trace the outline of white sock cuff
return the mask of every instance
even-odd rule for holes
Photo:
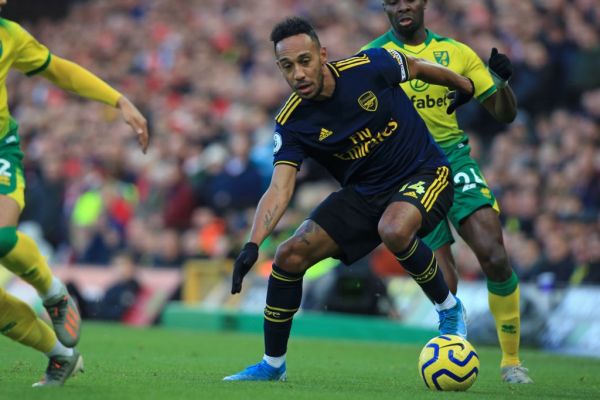
[[[286,356],[285,354],[279,357],[272,357],[265,354],[263,357],[264,362],[265,361],[271,366],[275,368],[280,368],[285,362]]]
[[[456,299],[453,294],[450,291],[446,299],[440,304],[435,303],[435,308],[437,311],[441,311],[450,309],[454,307],[457,303]]]
[[[51,285],[47,293],[44,294],[40,293],[40,297],[45,301],[60,294],[64,287],[63,283],[57,277],[53,277]]]
[[[72,356],[73,354],[73,349],[71,348],[66,347],[61,343],[57,340],[55,345],[46,355],[50,358],[57,356]]]

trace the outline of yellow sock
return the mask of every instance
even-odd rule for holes
[[[0,263],[13,273],[17,275],[30,284],[41,294],[47,293],[50,288],[52,281],[52,273],[45,259],[41,254],[34,240],[21,232],[17,232],[17,241],[14,247],[5,255],[0,259]]]
[[[45,353],[49,353],[57,342],[57,338],[53,330],[47,324],[37,317],[31,308],[25,303],[0,288],[0,333],[22,344],[33,348]]]
[[[488,298],[490,310],[495,320],[498,338],[502,352],[502,356],[501,367],[520,364],[519,355],[520,329],[520,306],[519,301],[520,293],[518,279],[514,271],[511,276],[506,282],[493,282],[488,280],[487,284],[488,288]]]

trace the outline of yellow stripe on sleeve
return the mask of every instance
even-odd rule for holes
[[[368,56],[365,54],[361,55],[363,56],[356,56],[352,57],[339,61],[333,62],[333,63],[336,67],[340,67],[349,64],[362,61],[369,60]]]
[[[276,119],[279,124],[284,125],[287,121],[293,112],[301,102],[303,100],[295,94],[295,99],[291,101],[289,105],[286,107],[285,111],[281,113],[280,117]]]
[[[290,161],[278,161],[274,163],[275,166],[281,164],[289,165],[297,168],[298,166],[298,164],[294,162]]]
[[[339,67],[338,65],[338,70],[341,72],[351,68],[356,67],[362,65],[368,64],[371,62],[368,59],[364,61],[359,61],[351,64],[347,64],[343,66]]]

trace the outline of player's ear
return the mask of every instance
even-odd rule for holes
[[[321,64],[326,64],[327,62],[327,51],[326,47],[321,47],[320,52],[320,58]]]

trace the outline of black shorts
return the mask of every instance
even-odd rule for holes
[[[423,237],[433,230],[440,221],[444,219],[452,204],[454,190],[449,167],[443,166],[436,169],[421,170],[390,191],[370,196],[361,195],[351,187],[347,187],[331,194],[310,214],[309,219],[315,222],[327,232],[341,249],[342,253],[338,258],[347,265],[352,263],[368,254],[382,242],[378,232],[378,223],[388,205],[393,202],[402,201],[413,204],[421,211],[422,219],[422,225],[416,236]]]

